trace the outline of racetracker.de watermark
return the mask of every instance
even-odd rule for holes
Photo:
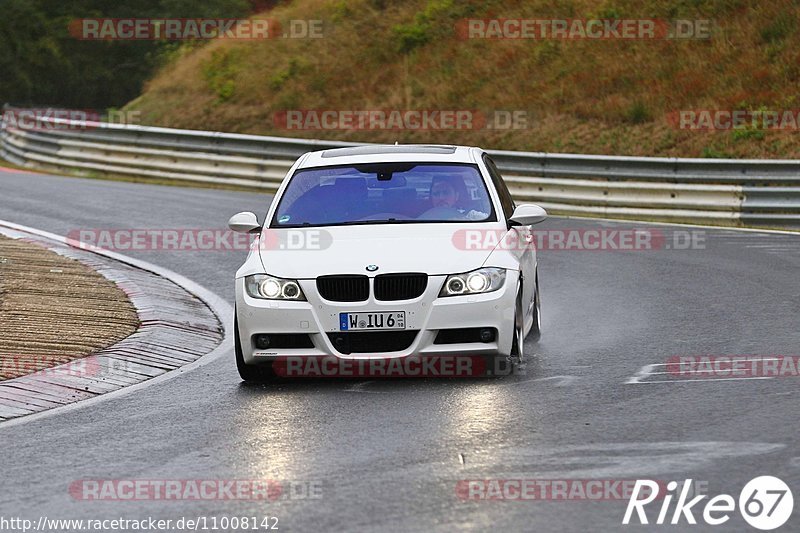
[[[763,130],[772,131],[797,131],[800,127],[800,109],[746,110],[724,109],[691,109],[672,112],[667,115],[667,120],[674,128],[682,130],[699,131]]]
[[[706,248],[706,232],[702,230],[667,230],[648,228],[636,228],[620,230],[585,228],[559,230],[553,229],[535,230],[528,232],[474,229],[455,230],[451,242],[456,249],[468,251],[515,250],[582,251],[643,251],[666,250],[697,250]]]
[[[5,127],[13,130],[46,132],[55,131],[64,131],[87,130],[99,128],[102,123],[136,125],[141,123],[141,111],[106,111],[87,109],[46,108],[10,108],[3,111],[2,118]]]
[[[672,376],[689,379],[694,378],[761,378],[794,377],[800,376],[800,355],[779,355],[736,355],[730,356],[720,355],[675,356],[668,359],[666,365],[667,373]]]
[[[8,378],[25,376],[44,377],[64,377],[99,378],[132,371],[134,365],[124,360],[109,358],[98,359],[94,357],[83,358],[64,361],[61,356],[51,355],[41,355],[20,354],[11,356],[6,355],[0,356],[0,376]]]
[[[328,249],[334,241],[331,233],[323,229],[314,228],[302,229],[282,229],[278,230],[266,229],[260,235],[241,233],[226,229],[201,229],[193,228],[173,229],[152,228],[148,229],[74,229],[67,233],[67,243],[74,247],[90,250],[102,250],[122,252],[139,251],[209,252],[214,251],[251,251],[256,249],[274,251],[318,251]]]
[[[84,18],[71,21],[68,29],[72,37],[80,40],[97,41],[124,41],[165,40],[169,41],[222,39],[229,40],[261,40],[281,38],[290,39],[315,39],[324,37],[324,21],[320,19],[294,19],[286,21],[264,18],[199,18],[195,19],[175,18]]]
[[[411,355],[406,357],[377,357],[354,359],[331,356],[278,356],[273,358],[270,363],[275,374],[284,378],[470,378],[507,375],[513,373],[524,373],[521,369],[504,361],[481,356],[461,355]]]
[[[531,478],[508,478],[506,479],[466,479],[457,481],[455,489],[456,495],[463,500],[496,501],[603,501],[629,500],[634,493],[637,479],[553,479]],[[655,481],[656,486],[663,483]]]
[[[478,130],[521,130],[531,128],[534,120],[527,110],[498,110],[486,111],[471,109],[290,109],[276,112],[273,117],[273,127],[284,130],[361,131],[434,131],[453,130],[457,131]]]
[[[79,479],[69,484],[68,491],[72,499],[86,501],[233,501],[237,500],[250,501],[306,500],[314,500],[323,498],[323,482],[319,480],[275,480],[253,479]]]
[[[511,18],[496,18],[482,19],[463,19],[456,23],[456,36],[461,39],[521,39],[544,40],[662,40],[685,39],[709,39],[712,34],[713,25],[710,19],[680,19],[672,20],[648,18],[644,19],[629,19],[609,18],[595,19],[573,18],[533,18],[529,19]]]

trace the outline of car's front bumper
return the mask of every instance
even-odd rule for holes
[[[325,301],[318,295],[315,280],[300,280],[301,287],[308,300],[303,302],[255,299],[245,293],[243,277],[236,280],[236,303],[240,341],[244,363],[249,364],[266,363],[285,356],[333,356],[344,359],[400,358],[411,356],[462,355],[476,355],[485,356],[510,354],[512,341],[518,272],[509,270],[502,288],[491,293],[439,298],[439,293],[446,276],[430,276],[425,292],[417,299],[400,301],[376,301],[372,294],[367,301],[351,303]],[[395,351],[362,352],[346,354],[337,350],[328,333],[340,333],[339,314],[347,312],[378,312],[383,311],[404,311],[406,315],[406,330],[418,331],[408,348]],[[439,330],[459,328],[493,328],[498,332],[492,342],[473,342],[453,344],[433,344]],[[308,334],[313,344],[313,348],[292,349],[284,348],[257,349],[252,339],[256,334]],[[381,335],[377,331],[369,335]]]

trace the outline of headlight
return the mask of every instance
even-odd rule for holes
[[[439,295],[440,297],[486,293],[496,291],[502,287],[505,281],[506,273],[505,269],[497,268],[483,268],[468,273],[451,275],[447,277]]]
[[[285,279],[277,278],[264,274],[257,274],[245,277],[245,286],[247,294],[254,298],[274,300],[284,300],[307,301],[297,281]]]

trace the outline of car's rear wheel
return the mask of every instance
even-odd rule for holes
[[[234,331],[235,353],[237,369],[241,379],[247,382],[263,382],[272,380],[277,377],[271,365],[250,365],[245,363],[239,335],[238,324],[238,318],[234,319]]]

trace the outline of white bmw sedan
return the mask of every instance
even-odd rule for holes
[[[514,364],[522,360],[524,338],[540,336],[541,313],[537,261],[531,226],[546,219],[546,211],[537,205],[516,205],[493,161],[480,148],[431,145],[374,145],[306,153],[293,165],[277,192],[262,226],[253,212],[238,213],[229,220],[230,229],[257,236],[246,261],[236,274],[236,305],[235,336],[237,368],[243,380],[258,381],[276,376],[275,361],[287,358],[333,358],[337,361],[468,356]]]

